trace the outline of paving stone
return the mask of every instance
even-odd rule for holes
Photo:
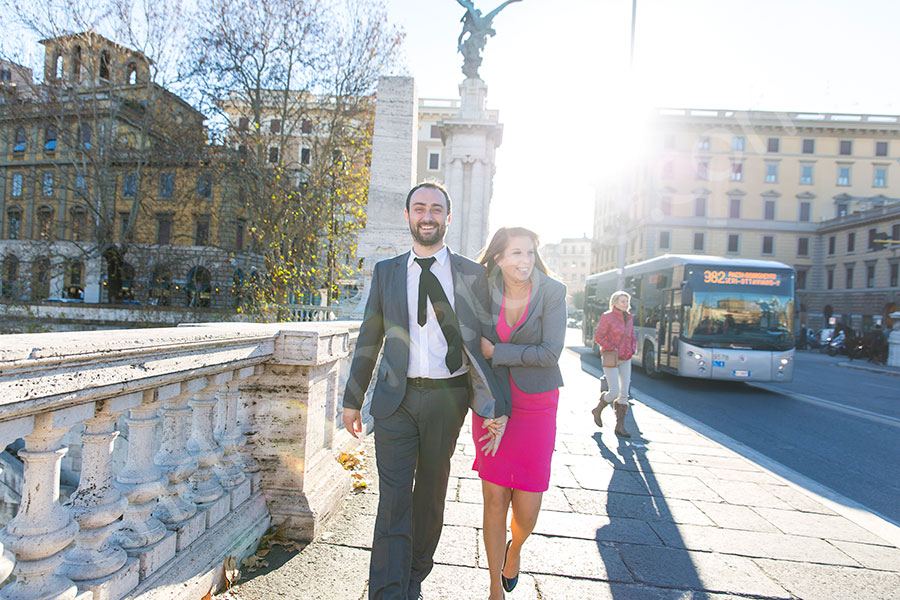
[[[896,571],[900,570],[900,548],[882,545],[876,545],[845,541],[836,541],[832,540],[831,543],[854,559],[866,568],[890,571]]]
[[[436,563],[446,564],[459,566],[476,567],[476,561],[478,542],[480,531],[467,527],[445,525],[442,530],[440,539],[434,557]]]
[[[343,511],[335,515],[330,519],[320,537],[322,541],[330,544],[370,549],[373,538],[375,519],[375,515],[353,515]]]
[[[726,502],[733,505],[740,505],[757,507],[791,509],[789,505],[758,484],[750,482],[732,481],[713,479],[706,482],[708,486],[712,489]]]
[[[599,455],[599,451],[597,445],[592,442],[582,439],[578,440],[572,440],[562,441],[562,445],[566,452],[571,454],[580,455],[595,456]],[[560,441],[557,441],[557,447],[560,447]]]
[[[543,493],[542,498],[541,511],[546,510],[562,512],[572,512],[572,509],[563,490],[560,488],[553,486]]]
[[[423,596],[429,600],[483,600],[488,597],[489,583],[489,577],[487,570],[440,564],[436,564],[429,576],[423,583],[422,590]]]
[[[669,452],[670,456],[675,462],[691,464],[701,464],[709,468],[719,468],[753,472],[757,472],[759,467],[750,462],[738,457],[732,457],[706,456],[702,457],[685,453],[677,452]]]
[[[621,544],[618,548],[622,558],[636,580],[642,583],[662,587],[675,587],[714,592],[738,593],[776,598],[790,598],[790,594],[764,574],[751,559],[742,557],[681,550],[656,546],[641,546]]]
[[[615,517],[627,517],[646,521],[655,520],[703,525],[715,525],[706,515],[689,501],[656,497],[587,490],[574,489],[566,491],[566,497],[576,512],[588,514],[603,514]]]
[[[375,515],[377,511],[378,501],[378,495],[370,489],[362,493],[351,493],[344,501],[342,509],[351,512],[355,512],[360,514]]]
[[[780,480],[768,473],[761,470],[755,471],[729,469],[717,467],[704,467],[710,476],[717,479],[755,483],[762,485],[769,491],[775,493],[770,486],[787,487]],[[784,499],[776,493],[777,497]]]
[[[751,557],[772,558],[805,562],[853,566],[858,566],[858,563],[826,541],[812,538],[770,533],[717,528],[692,525],[672,525],[650,521],[649,525],[662,538],[666,546]]]
[[[690,477],[675,475],[644,473],[645,484],[651,495],[667,498],[719,502],[723,500],[717,493],[696,477]]]
[[[762,517],[750,507],[719,503],[699,502],[693,504],[712,520],[715,524],[722,528],[775,533],[780,531],[777,527]]]
[[[531,535],[523,548],[521,570],[533,575],[544,574],[625,582],[633,582],[632,577],[623,563],[614,547],[601,545],[594,541],[536,535]]]
[[[577,538],[588,540],[621,541],[634,543],[659,544],[660,539],[647,523],[640,520],[624,518],[612,518],[600,515],[586,515],[574,513],[564,513],[541,510],[534,531],[536,533],[555,536]]]
[[[763,487],[796,510],[806,512],[824,514],[837,515],[834,511],[824,504],[791,486],[782,483],[776,484],[768,484],[762,483]]]
[[[579,487],[579,483],[568,466],[561,464],[551,464],[551,470],[550,485],[562,488],[572,488]]]
[[[463,502],[476,503],[480,506],[483,501],[483,496],[481,479],[460,479],[457,496],[458,501]]]
[[[707,599],[706,595],[699,595],[687,590],[662,589],[636,584],[607,583],[606,582],[546,575],[535,575],[534,578],[542,600],[581,600],[585,599],[596,600],[694,600]]]
[[[900,573],[878,571],[856,568],[828,565],[808,564],[757,558],[756,562],[765,572],[798,598],[805,600],[833,600],[837,598],[851,598],[855,600],[896,600],[900,595]]]
[[[887,541],[842,517],[834,515],[826,515],[811,513],[804,513],[792,510],[784,510],[761,508],[757,508],[756,512],[786,533],[794,535],[815,537],[825,539],[887,545]]]
[[[707,444],[669,443],[659,440],[654,436],[652,446],[654,450],[659,450],[665,452],[670,455],[677,454],[685,454],[703,456],[712,456],[734,458],[735,456],[734,452],[718,445],[712,444]]]
[[[444,521],[445,525],[450,525],[477,528],[482,528],[483,516],[482,504],[478,504],[465,502],[447,502],[445,506]]]

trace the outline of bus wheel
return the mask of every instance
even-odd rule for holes
[[[660,374],[656,368],[655,361],[656,360],[654,348],[649,343],[645,345],[642,356],[642,367],[645,374],[651,378],[657,378]]]

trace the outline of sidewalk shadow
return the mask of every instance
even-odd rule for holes
[[[606,512],[611,523],[597,530],[596,541],[602,557],[604,548],[614,547],[636,582],[647,585],[667,589],[659,596],[652,597],[692,600],[707,597],[702,581],[682,538],[672,513],[647,456],[646,441],[635,421],[626,427],[633,437],[628,440],[617,437],[616,447],[607,446],[600,431],[593,435],[603,458],[613,466],[614,470],[608,486]],[[613,599],[632,600],[650,593],[638,593],[633,586],[615,584],[611,582],[610,591]],[[607,571],[613,571],[617,565],[607,564]],[[642,535],[635,535],[640,528]]]

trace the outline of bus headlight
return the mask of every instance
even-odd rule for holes
[[[784,358],[780,359],[780,368],[782,368],[788,365],[791,361],[791,359],[789,358]]]

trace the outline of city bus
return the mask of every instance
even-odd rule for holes
[[[632,309],[638,345],[634,360],[651,378],[663,372],[686,377],[726,380],[791,382],[793,376],[794,338],[794,269],[776,261],[725,258],[700,255],[666,255],[625,266],[625,288],[632,296]],[[610,296],[617,289],[618,271],[611,270],[587,277],[585,287],[583,338],[585,344],[598,352],[593,336],[600,315],[608,309]]]

